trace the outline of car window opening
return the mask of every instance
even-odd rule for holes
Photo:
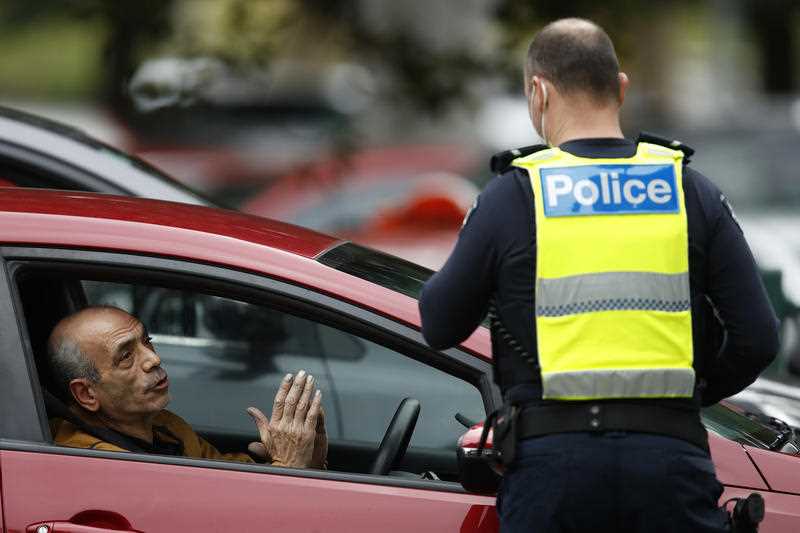
[[[405,457],[392,474],[417,477],[432,470],[440,480],[455,482],[458,474],[454,451],[456,440],[464,430],[453,415],[462,410],[470,418],[481,419],[485,416],[481,392],[472,384],[350,333],[275,309],[211,294],[136,283],[117,283],[22,268],[16,277],[32,345],[49,415],[59,409],[49,395],[54,389],[44,357],[48,335],[59,318],[87,305],[112,304],[134,313],[146,324],[170,378],[173,401],[170,406],[222,452],[247,449],[247,443],[256,440],[256,431],[243,409],[255,404],[268,413],[281,375],[303,368],[315,375],[324,394],[330,443],[329,468],[340,472],[367,473],[378,443],[402,397],[416,397],[422,401],[422,413]]]

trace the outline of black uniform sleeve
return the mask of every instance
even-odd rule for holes
[[[462,342],[475,330],[486,315],[490,297],[493,291],[493,277],[497,254],[494,238],[497,212],[493,203],[493,189],[498,180],[493,180],[480,196],[467,216],[454,249],[442,269],[426,282],[419,301],[423,336],[432,348],[442,349],[454,346]]]
[[[706,207],[711,231],[707,258],[708,296],[724,326],[726,337],[721,351],[708,368],[706,377],[707,387],[703,394],[703,405],[710,405],[739,392],[753,382],[757,377],[774,359],[779,349],[779,335],[778,322],[768,298],[749,247],[728,203],[717,188],[701,175],[694,173],[702,203]]]

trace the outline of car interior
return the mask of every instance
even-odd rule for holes
[[[341,472],[393,476],[436,481],[454,482],[458,480],[459,472],[456,454],[456,440],[471,417],[482,420],[484,409],[480,393],[474,383],[468,385],[477,397],[478,407],[464,415],[456,412],[449,413],[449,420],[425,422],[431,427],[456,426],[433,447],[419,435],[420,414],[426,412],[425,398],[403,397],[391,400],[393,412],[388,420],[385,414],[365,423],[382,431],[382,436],[375,438],[375,431],[367,438],[354,438],[346,431],[331,426],[343,424],[328,414],[329,442],[328,469]],[[46,343],[51,330],[60,319],[75,311],[98,302],[90,300],[97,283],[108,283],[111,287],[123,281],[138,287],[137,305],[130,312],[136,315],[154,305],[152,294],[174,295],[187,286],[179,279],[151,279],[141,271],[98,268],[80,272],[61,266],[30,263],[15,265],[13,271],[41,387],[48,418],[72,418],[65,399],[56,397],[46,358]],[[197,432],[222,452],[245,451],[249,442],[258,440],[256,428],[248,419],[240,429],[194,420],[177,408],[176,413],[187,419]],[[205,317],[190,312],[191,303],[184,297],[177,309],[160,296],[161,302],[182,318],[182,327],[198,329],[198,322],[212,318],[217,329],[225,321],[220,315],[231,314],[231,306],[205,311]],[[185,380],[181,381],[179,370],[173,371],[183,359],[176,359],[177,363],[167,365],[171,383],[185,383],[180,388],[170,385],[174,405],[176,396],[189,396],[187,389],[198,376],[208,374],[211,370],[192,367]],[[238,391],[247,387],[236,381],[237,376],[226,367],[214,375],[226,375],[225,391]],[[344,343],[349,359],[337,360],[334,352],[332,367],[360,364],[357,351],[352,356],[351,340]],[[272,403],[274,388],[268,398],[263,398],[259,407],[267,413]],[[202,296],[207,299],[218,298],[219,288],[208,287]],[[231,367],[238,363],[229,361],[214,361],[214,357],[205,357],[212,364]],[[180,339],[172,331],[160,337],[166,343]],[[247,330],[247,323],[229,317],[232,326]],[[203,348],[202,339],[194,339],[189,351]],[[343,413],[341,417],[363,417],[366,413]],[[154,337],[154,342],[163,361],[162,349]],[[244,412],[246,405],[235,405],[233,409]],[[156,337],[150,324],[145,323],[152,335]],[[335,388],[336,381],[331,381],[327,388]],[[343,337],[338,340],[340,346],[347,339]],[[196,394],[209,394],[208,388]],[[107,434],[96,434],[101,439]],[[211,340],[207,346],[216,346]],[[468,379],[478,381],[474,375]],[[220,417],[230,416],[221,412]]]

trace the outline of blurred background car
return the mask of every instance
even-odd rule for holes
[[[440,268],[451,251],[464,218],[479,192],[477,186],[464,176],[475,171],[478,161],[474,154],[458,146],[423,145],[419,146],[400,146],[366,150],[351,154],[347,158],[321,161],[275,180],[266,190],[246,201],[240,208],[245,212],[274,218],[345,238],[405,258],[434,269]]]
[[[334,65],[316,69],[299,62],[278,62],[263,68],[240,68],[214,57],[181,58],[177,57],[158,57],[144,62],[134,73],[128,87],[133,110],[125,114],[123,120],[130,142],[129,149],[194,187],[227,199],[241,198],[273,178],[336,148],[336,143],[348,136],[349,116],[335,101],[349,98],[336,92],[348,91],[348,87],[333,87],[338,69],[346,69],[346,65]]]
[[[277,179],[261,193],[240,207],[243,211],[301,225],[347,238],[418,262],[431,268],[440,268],[451,250],[464,217],[478,193],[476,185],[457,173],[474,169],[477,163],[471,154],[456,146],[411,146],[379,149],[361,152],[344,159],[319,162]],[[214,200],[174,179],[138,157],[127,154],[96,139],[77,128],[36,115],[0,106],[0,186],[10,186],[79,190],[163,199],[219,207],[223,199]]]

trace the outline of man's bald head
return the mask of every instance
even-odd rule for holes
[[[69,384],[73,379],[84,378],[97,383],[100,379],[100,375],[93,359],[87,355],[91,343],[102,331],[106,321],[102,319],[113,315],[134,318],[126,312],[118,308],[110,306],[91,306],[63,318],[55,327],[48,340],[48,354],[52,379],[57,389],[54,393],[66,401],[71,400]]]
[[[584,93],[597,101],[618,100],[620,95],[619,64],[612,42],[604,30],[591,21],[577,18],[566,18],[550,23],[535,36],[529,47],[525,71],[527,85],[533,75],[540,76],[548,80],[563,94]]]

